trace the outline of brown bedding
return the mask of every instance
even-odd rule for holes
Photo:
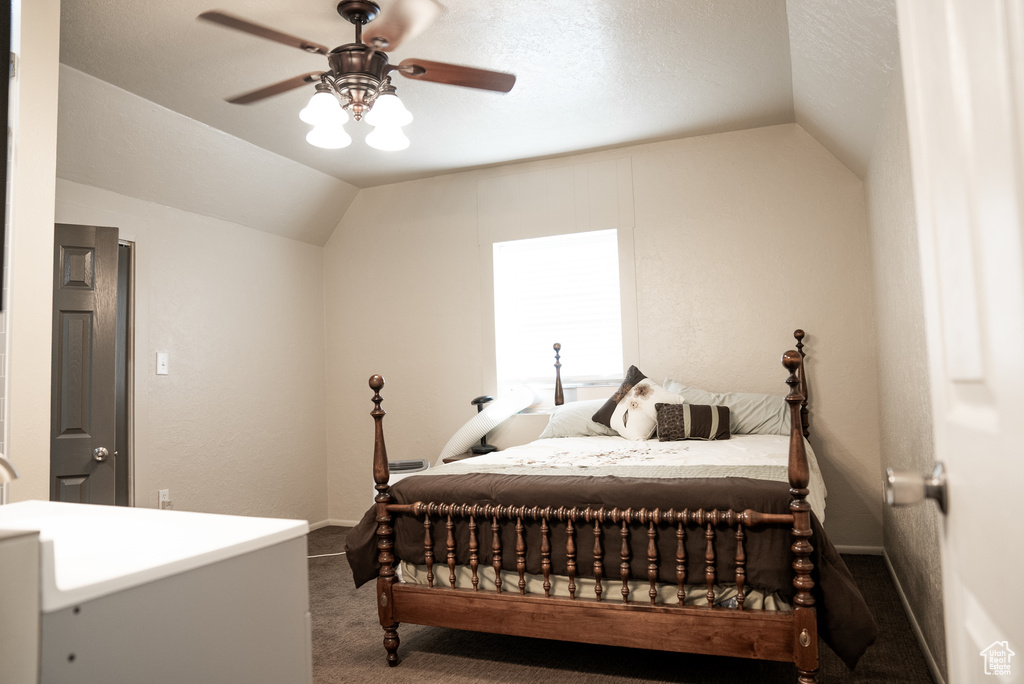
[[[407,477],[391,488],[392,503],[426,502],[496,504],[519,506],[613,507],[742,510],[751,509],[764,513],[787,513],[791,498],[787,484],[743,478],[682,479],[472,474]],[[815,594],[820,637],[852,668],[877,636],[877,626],[847,567],[812,515]],[[764,526],[746,530],[747,585],[791,599],[794,595],[790,529],[783,526]],[[375,511],[371,508],[348,536],[346,548],[356,587],[378,576]],[[422,520],[408,515],[394,516],[396,559],[424,564]],[[734,582],[735,539],[730,527],[716,527],[717,572],[720,583]],[[704,584],[704,531],[691,527],[687,531],[687,583]],[[658,528],[659,580],[675,584],[675,529],[664,525]],[[619,579],[620,541],[618,526],[607,522],[602,529],[606,586]],[[593,526],[580,524],[576,531],[577,576],[593,576]],[[634,579],[647,580],[647,530],[631,525],[631,571]],[[565,574],[565,525],[556,521],[551,523],[552,573]],[[527,572],[540,573],[539,528],[535,523],[527,526]],[[503,568],[515,572],[515,531],[506,524],[502,526]],[[490,567],[490,524],[479,519],[480,567]],[[460,564],[468,562],[468,531],[460,525],[456,537]],[[443,525],[435,525],[435,552],[443,565],[446,532]]]

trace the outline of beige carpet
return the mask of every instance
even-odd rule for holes
[[[516,684],[616,684],[650,682],[669,682],[709,684],[795,682],[795,671],[792,665],[737,659],[596,646],[401,624],[398,667],[387,667],[371,582],[355,590],[344,554],[309,558],[310,598],[313,617],[314,684],[466,684],[484,682]],[[874,556],[844,556],[879,624],[880,636],[851,673],[824,643],[820,647],[821,672],[818,680],[825,684],[854,682],[928,684],[933,683],[882,559]],[[309,555],[342,553],[347,528],[329,527],[314,531],[309,538]]]

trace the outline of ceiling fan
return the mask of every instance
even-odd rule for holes
[[[375,128],[367,137],[367,143],[379,149],[391,150],[404,149],[410,143],[400,128],[412,121],[412,116],[397,97],[390,73],[397,72],[408,78],[499,92],[509,92],[517,80],[513,74],[414,58],[406,59],[395,65],[389,64],[388,53],[427,28],[441,10],[438,0],[394,0],[383,17],[379,5],[372,0],[342,0],[337,6],[338,13],[355,26],[355,40],[332,50],[323,45],[258,24],[222,11],[209,11],[198,15],[200,19],[327,57],[329,70],[310,72],[226,99],[232,104],[249,104],[315,82],[316,92],[308,105],[300,114],[301,119],[315,126],[306,137],[311,144],[332,149],[346,146],[352,141],[343,128],[349,114],[358,121],[364,119]]]

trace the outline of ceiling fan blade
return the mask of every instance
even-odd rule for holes
[[[321,75],[325,72],[310,72],[310,73],[290,78],[262,88],[227,99],[227,102],[234,104],[247,104],[279,94],[299,87],[306,84],[319,82]]]
[[[208,11],[199,15],[198,18],[230,28],[263,38],[301,49],[311,53],[327,55],[330,50],[326,46],[266,27],[222,11]]]
[[[397,69],[400,73],[409,78],[473,88],[503,92],[509,92],[515,84],[516,77],[512,74],[419,59],[412,58],[401,61]]]
[[[431,24],[443,8],[437,0],[394,0],[378,18],[364,27],[362,39],[365,44],[385,52],[393,50],[401,43],[418,35]]]

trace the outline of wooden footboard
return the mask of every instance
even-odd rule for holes
[[[803,330],[795,332],[799,351],[787,351],[781,360],[789,373],[787,398],[791,420],[789,456],[790,512],[766,513],[755,511],[580,507],[529,507],[439,502],[391,503],[387,455],[383,435],[382,376],[370,377],[375,425],[374,472],[379,572],[376,595],[389,666],[398,664],[399,622],[579,642],[791,662],[797,667],[797,682],[815,682],[818,665],[818,643],[811,561],[811,505],[807,502],[809,471],[803,440],[807,432],[806,379],[803,370]],[[787,526],[791,531],[794,598],[792,610],[772,611],[745,608],[747,553],[744,530],[765,525]],[[427,585],[397,583],[392,516],[415,516],[422,523]],[[666,533],[675,534],[676,602],[658,603],[659,556],[657,536]],[[569,597],[554,596],[551,591],[551,523],[565,526],[564,554]],[[538,523],[543,594],[527,594],[525,574],[527,550],[524,524]],[[631,535],[647,535],[648,592],[631,591]],[[703,563],[707,606],[684,605],[688,563]],[[584,574],[595,579],[593,596],[577,595],[577,544],[594,544],[593,564]],[[735,567],[736,607],[714,606],[720,563]],[[456,582],[457,553],[455,527],[468,525],[468,559],[472,587],[460,588]],[[620,538],[619,568],[605,568],[604,537],[616,535]],[[725,533],[735,537],[735,557],[719,559],[714,540]],[[703,558],[687,558],[686,539],[695,533],[705,540]],[[483,572],[494,573],[494,588],[483,592],[478,581]],[[515,529],[514,548],[505,548],[501,528]],[[481,568],[482,545],[490,551],[491,567]],[[516,573],[502,571],[513,554]],[[502,574],[519,581],[513,586],[503,586]],[[435,542],[440,529],[444,547]]]

